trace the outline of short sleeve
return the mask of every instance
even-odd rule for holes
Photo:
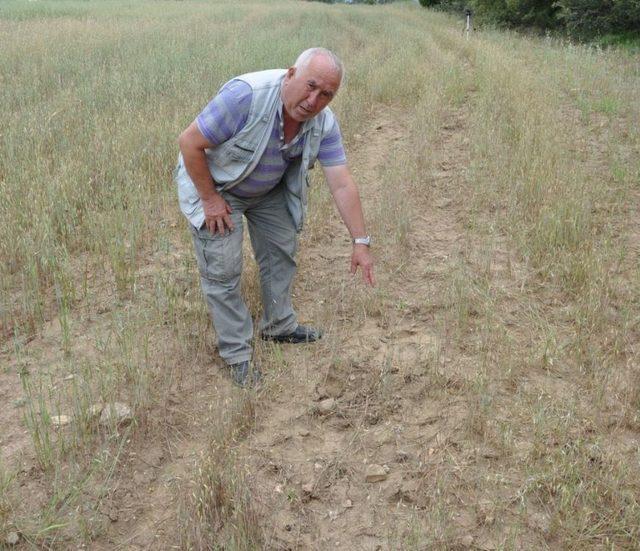
[[[243,81],[234,79],[225,84],[217,94],[196,118],[196,123],[202,135],[214,145],[219,145],[234,136],[239,130],[243,128],[247,120],[252,98],[251,86]]]
[[[335,120],[333,127],[323,138],[321,142],[317,158],[321,165],[326,167],[342,165],[346,164],[346,155],[344,150],[340,128],[337,120]]]

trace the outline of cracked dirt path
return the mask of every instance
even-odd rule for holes
[[[438,399],[427,399],[430,369],[436,371],[445,361],[437,313],[443,306],[463,241],[464,193],[468,156],[464,111],[450,111],[431,152],[433,170],[424,176],[425,195],[404,197],[411,224],[404,262],[374,247],[378,255],[377,275],[382,294],[368,297],[379,304],[362,316],[352,304],[368,294],[356,288],[342,276],[349,257],[339,220],[334,213],[325,227],[330,237],[303,246],[298,292],[299,309],[312,319],[333,318],[335,325],[317,349],[283,350],[287,371],[277,377],[278,385],[255,430],[241,446],[253,484],[260,498],[262,523],[270,536],[269,547],[280,549],[375,549],[394,538],[400,541],[411,522],[413,509],[425,506],[423,489],[447,447],[456,444],[452,438],[458,425],[468,413],[465,403],[450,396],[463,386],[455,377],[442,383],[451,392]],[[408,114],[381,107],[351,153],[366,212],[373,212],[386,184],[380,177],[397,149],[410,147]],[[389,470],[387,479],[378,483],[367,483],[365,474],[372,463]],[[455,149],[457,163],[449,161]],[[330,412],[321,411],[329,403]]]

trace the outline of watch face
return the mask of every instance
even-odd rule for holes
[[[370,237],[368,236],[360,238],[358,238],[354,239],[354,243],[358,244],[362,244],[368,246],[370,245]]]

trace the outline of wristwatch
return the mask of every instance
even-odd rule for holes
[[[368,247],[370,246],[371,239],[369,235],[366,236],[362,237],[357,237],[352,240],[354,245],[355,244],[359,244],[364,245]]]

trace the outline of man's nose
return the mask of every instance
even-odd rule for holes
[[[309,105],[311,108],[315,108],[320,96],[319,97],[320,91],[318,90],[313,90],[309,95],[307,101]]]

